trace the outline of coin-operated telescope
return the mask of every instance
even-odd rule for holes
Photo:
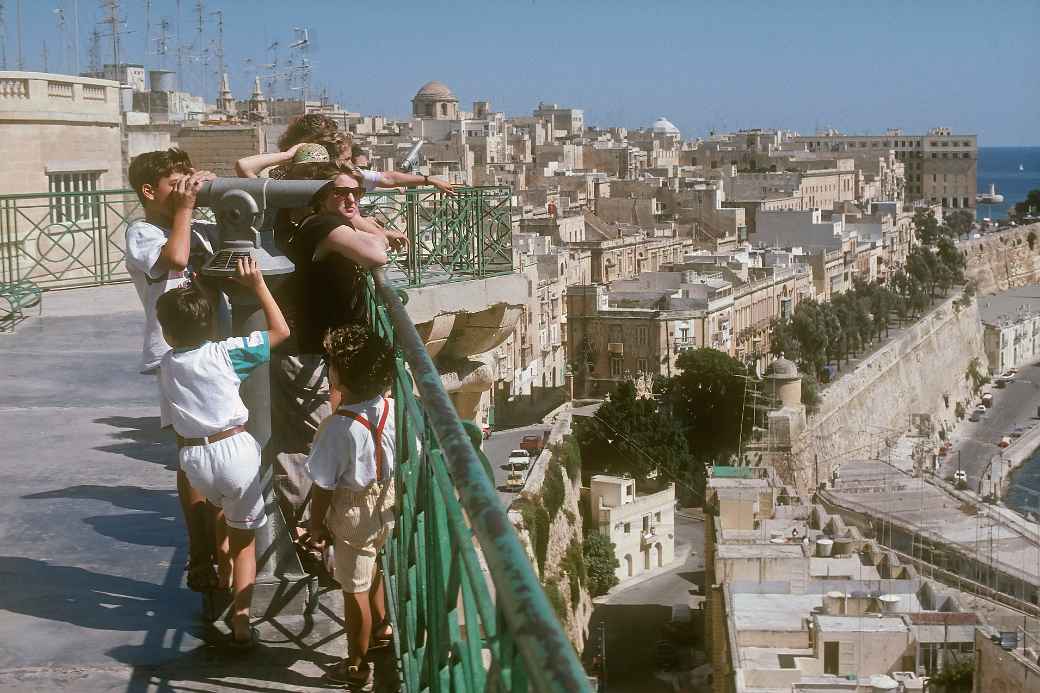
[[[251,256],[266,277],[290,274],[294,268],[290,260],[274,247],[266,220],[272,219],[274,210],[281,208],[293,208],[308,207],[316,193],[332,182],[319,180],[288,181],[259,178],[218,178],[204,184],[197,194],[198,206],[212,208],[221,233],[222,246],[216,254],[201,270],[203,275],[217,278],[234,276],[238,259]]]

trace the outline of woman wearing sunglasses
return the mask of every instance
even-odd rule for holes
[[[296,224],[287,218],[281,219],[285,250],[296,267],[277,295],[292,327],[292,336],[272,358],[271,375],[272,437],[264,452],[275,457],[275,489],[304,561],[320,560],[320,552],[310,551],[302,530],[306,521],[306,503],[311,484],[304,468],[310,446],[320,422],[338,408],[339,401],[332,401],[323,356],[323,338],[329,330],[351,323],[363,323],[368,320],[365,287],[367,271],[388,261],[387,250],[400,240],[360,214],[358,204],[365,190],[358,172],[345,173],[333,163],[319,161],[298,163],[287,170],[287,179],[328,180],[311,201],[311,208],[299,211]]]

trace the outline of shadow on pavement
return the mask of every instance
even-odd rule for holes
[[[121,430],[109,436],[113,438],[126,441],[99,446],[95,449],[151,463],[163,465],[167,470],[178,471],[177,452],[172,434],[161,429],[159,417],[138,417],[112,416],[95,419],[94,423],[104,424]]]
[[[90,499],[104,501],[118,507],[139,511],[130,514],[114,515],[102,515],[83,518],[83,522],[93,527],[98,533],[121,542],[140,545],[180,547],[186,543],[183,525],[180,520],[181,513],[176,491],[145,489],[134,486],[115,486],[79,485],[62,489],[31,494],[23,497],[27,499]]]

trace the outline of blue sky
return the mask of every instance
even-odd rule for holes
[[[226,61],[236,96],[248,95],[255,67],[272,59],[265,47],[278,39],[283,64],[295,27],[310,27],[313,82],[351,110],[395,116],[408,115],[411,95],[426,81],[439,78],[453,89],[466,109],[473,99],[485,99],[508,114],[529,114],[540,99],[585,109],[588,124],[639,127],[664,114],[689,137],[720,130],[762,126],[808,131],[830,126],[849,132],[878,132],[891,126],[918,133],[939,124],[979,135],[980,145],[1040,145],[1040,41],[1040,3],[1033,0],[968,1],[742,1],[490,0],[462,2],[399,0],[384,3],[356,0],[205,0],[205,45],[216,39],[216,18],[207,13],[224,10]],[[63,51],[53,10],[64,7],[71,40],[75,0],[22,0],[23,58],[26,69],[42,69],[42,46],[46,40],[51,72],[72,61],[72,50]],[[125,59],[157,67],[162,57],[146,54],[145,0],[122,0],[129,33],[123,38]],[[152,53],[162,17],[171,22],[167,67],[175,67],[177,0],[151,0]],[[87,65],[88,34],[101,14],[97,0],[79,0],[81,65]],[[211,54],[207,65],[189,59],[186,82],[190,88],[207,80],[206,99],[214,100],[216,60]],[[16,66],[16,0],[6,0],[7,65]],[[194,39],[196,0],[180,0],[185,44]],[[111,62],[111,42],[102,38],[102,56]]]

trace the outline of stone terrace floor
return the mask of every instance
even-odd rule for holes
[[[46,293],[43,317],[24,321],[14,333],[0,336],[0,691],[265,691],[326,689],[320,677],[344,650],[339,592],[325,592],[313,621],[299,617],[259,624],[263,644],[251,654],[236,657],[220,646],[222,636],[200,620],[201,599],[184,585],[186,540],[175,489],[175,446],[159,429],[155,379],[137,375],[143,316],[131,285]]]

